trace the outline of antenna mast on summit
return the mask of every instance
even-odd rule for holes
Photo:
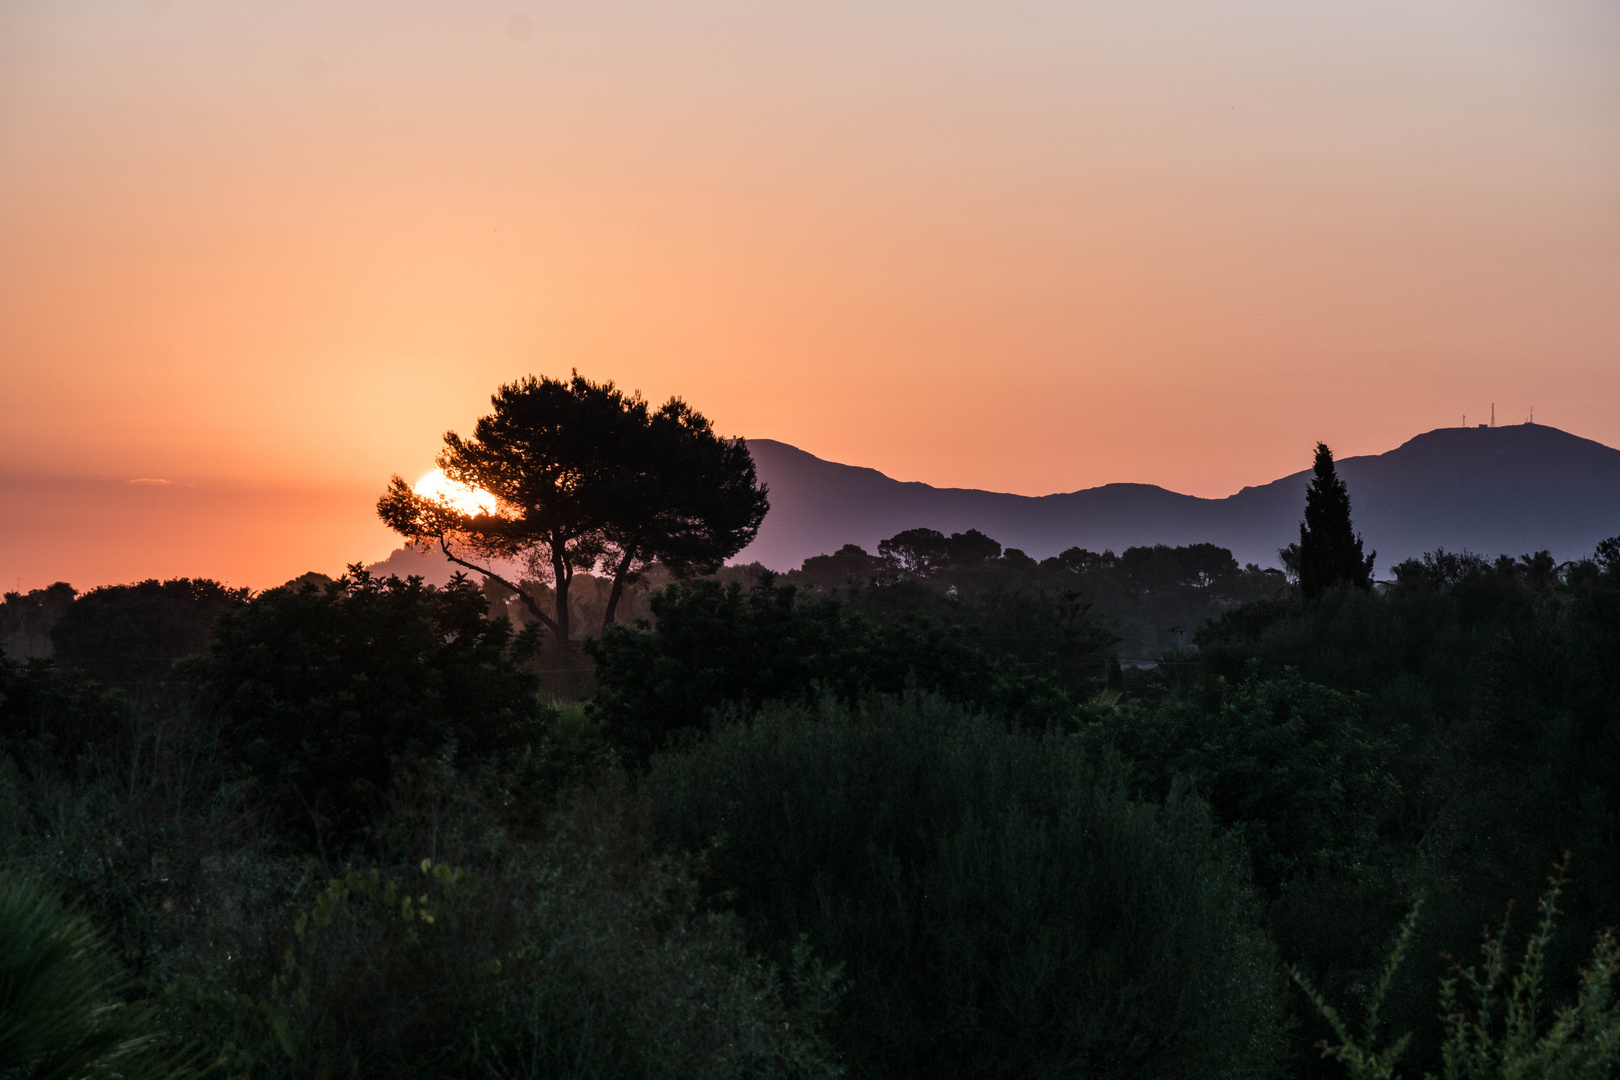
[[[1495,427],[1494,404],[1492,402],[1491,409],[1491,419],[1490,424],[1493,429]]]

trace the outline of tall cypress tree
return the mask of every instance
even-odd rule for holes
[[[1315,450],[1314,478],[1308,489],[1298,551],[1298,570],[1301,592],[1308,598],[1316,597],[1337,584],[1349,584],[1366,589],[1371,589],[1375,553],[1362,557],[1362,538],[1353,531],[1350,513],[1350,501],[1346,485],[1337,477],[1331,450],[1320,441]]]

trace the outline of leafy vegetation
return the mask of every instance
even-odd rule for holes
[[[1291,668],[1275,679],[1248,678],[1235,684],[1217,676],[1192,695],[1166,694],[1162,686],[1151,687],[1147,701],[1131,707],[1104,709],[1080,731],[1082,740],[1113,749],[1135,765],[1130,779],[1137,792],[1157,800],[1168,799],[1178,784],[1189,783],[1205,796],[1217,820],[1242,839],[1251,856],[1257,881],[1272,891],[1312,873],[1353,874],[1378,846],[1380,824],[1399,802],[1400,789],[1390,772],[1396,742],[1370,734],[1362,723],[1362,704],[1356,697],[1305,681]]]
[[[766,573],[749,589],[709,580],[671,585],[652,600],[656,626],[608,627],[590,649],[597,665],[598,692],[589,707],[612,745],[639,762],[678,734],[703,730],[717,708],[728,703],[755,705],[770,701],[802,701],[826,693],[848,702],[873,691],[896,693],[912,685],[1041,724],[1066,710],[1063,687],[1036,665],[1018,665],[985,649],[969,625],[908,614],[876,622],[834,596],[806,595]],[[1087,657],[1096,671],[1108,636],[1072,619],[1066,625],[1042,627],[1034,618],[1024,624],[1030,631],[1047,630],[1051,646]],[[1007,604],[1000,596],[984,607]]]
[[[515,521],[395,500],[439,541],[563,558],[545,583],[312,575],[253,597],[195,578],[75,593],[67,584],[4,598],[0,663],[0,1075],[85,1077],[193,1071],[238,1077],[1394,1077],[1613,1077],[1620,1066],[1615,990],[1620,848],[1620,537],[1579,561],[1437,552],[1400,564],[1374,589],[1325,447],[1289,580],[1207,544],[1033,558],[976,531],[905,530],[868,553],[851,545],[782,576],[718,564],[764,512],[745,445],[720,439],[678,401],[657,411],[606,386],[552,380],[511,386],[473,440],[451,442],[455,478],[490,482],[509,513],[539,482],[578,482],[570,519]],[[535,651],[587,592],[595,693]],[[1515,969],[1505,926],[1472,969],[1453,963],[1507,907],[1542,898],[1541,919]],[[1580,869],[1542,893],[1544,868],[1566,850]],[[558,422],[532,447],[509,435],[540,413]]]
[[[869,699],[859,705],[780,706],[722,726],[706,741],[655,762],[646,784],[662,834],[688,850],[707,852],[713,888],[727,897],[769,955],[782,956],[801,938],[846,972],[850,987],[834,1031],[856,1077],[1029,1076],[1056,1070],[1084,1076],[1245,1077],[1274,1075],[1283,1050],[1280,990],[1275,958],[1254,918],[1239,851],[1217,839],[1202,804],[1178,792],[1163,805],[1132,801],[1117,771],[1091,759],[1073,739],[1013,730],[931,696]]]
[[[696,912],[694,883],[683,861],[654,853],[625,801],[611,796],[553,819],[542,842],[504,845],[482,873],[423,859],[418,867],[352,869],[328,882],[293,920],[278,971],[249,990],[229,990],[188,978],[170,985],[170,993],[191,1023],[221,1049],[215,1066],[227,1076],[325,1075],[597,1077],[836,1077],[819,1028],[838,992],[837,977],[800,952],[784,977],[747,953],[734,919]]]
[[[54,658],[91,672],[101,681],[118,682],[166,677],[174,660],[199,652],[212,636],[215,619],[247,602],[248,589],[230,589],[209,579],[176,579],[162,582],[154,579],[134,584],[97,588],[72,601],[50,632]]]
[[[350,575],[321,589],[313,585],[272,590],[218,620],[215,639],[183,668],[222,721],[221,735],[232,758],[248,768],[275,802],[281,820],[319,844],[349,836],[364,823],[368,808],[387,792],[393,768],[402,757],[450,754],[467,761],[532,744],[549,711],[538,700],[538,678],[518,665],[524,653],[506,619],[489,619],[484,595],[463,577],[443,589],[429,589],[416,579],[374,579],[361,567],[352,567]]]
[[[118,969],[87,920],[69,911],[40,883],[14,874],[0,876],[0,1076],[71,1080],[80,1077],[162,1077],[171,1071],[150,1004],[125,1004],[118,999]]]
[[[1442,1054],[1444,1080],[1506,1080],[1518,1077],[1598,1078],[1613,1076],[1620,1053],[1620,1009],[1614,997],[1614,981],[1620,973],[1620,945],[1609,931],[1599,935],[1589,966],[1582,971],[1574,1000],[1557,1008],[1545,1023],[1546,965],[1558,911],[1556,903],[1565,886],[1563,867],[1539,901],[1542,917],[1528,940],[1518,969],[1509,980],[1505,946],[1511,919],[1506,917],[1497,936],[1485,935],[1483,968],[1454,966],[1459,973],[1440,983],[1439,1004],[1446,1034]],[[1337,1042],[1320,1044],[1324,1056],[1342,1063],[1353,1080],[1392,1080],[1412,1037],[1408,1033],[1387,1046],[1379,1046],[1380,1008],[1409,947],[1422,905],[1420,901],[1404,924],[1368,1006],[1364,1034],[1358,1039],[1333,1007],[1296,972],[1294,978],[1333,1029]],[[1464,997],[1473,999],[1473,1013]]]

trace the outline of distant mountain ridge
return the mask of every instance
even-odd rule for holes
[[[906,528],[926,526],[948,533],[976,528],[1039,559],[1076,545],[1096,551],[1142,545],[1212,542],[1231,549],[1240,562],[1276,566],[1278,549],[1297,539],[1309,469],[1217,500],[1179,494],[1154,485],[1121,483],[1038,497],[901,482],[872,469],[829,462],[775,439],[748,439],[761,479],[769,485],[772,507],[756,540],[735,559],[785,570],[851,542],[874,552],[877,542]],[[1559,561],[1589,555],[1600,540],[1620,533],[1620,451],[1545,425],[1526,424],[1493,428],[1443,428],[1424,433],[1385,453],[1341,459],[1337,468],[1350,489],[1355,525],[1377,556],[1378,577],[1402,560],[1439,547],[1490,555],[1550,550]]]

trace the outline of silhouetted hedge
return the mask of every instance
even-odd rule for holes
[[[104,682],[128,683],[167,678],[175,660],[201,652],[212,635],[216,618],[247,603],[249,590],[230,588],[208,578],[160,580],[150,579],[136,583],[98,587],[72,601],[50,632],[54,658],[79,667]]]

